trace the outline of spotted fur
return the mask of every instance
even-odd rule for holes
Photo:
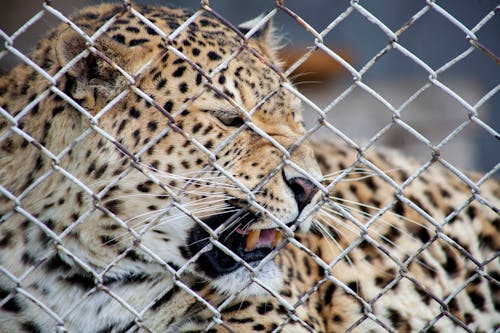
[[[304,134],[298,98],[282,87],[283,79],[269,64],[279,67],[274,37],[268,24],[245,42],[241,33],[207,15],[197,18],[173,40],[166,39],[120,4],[85,8],[71,20],[91,37],[108,19],[113,22],[91,45],[69,26],[63,24],[37,45],[30,58],[50,75],[58,78],[55,86],[30,66],[21,64],[0,80],[0,107],[16,119],[1,118],[0,181],[6,195],[0,196],[0,265],[0,332],[51,332],[63,325],[69,332],[127,332],[145,329],[161,332],[183,332],[204,330],[269,331],[280,328],[287,332],[317,331],[328,332],[342,331],[357,323],[359,332],[390,327],[403,333],[418,330],[450,331],[463,324],[475,331],[487,331],[498,325],[498,259],[491,260],[498,252],[498,212],[478,203],[473,194],[497,206],[499,186],[492,181],[483,183],[478,194],[440,166],[433,165],[399,193],[385,179],[375,176],[336,183],[329,198],[323,198],[313,183],[325,175],[350,167],[356,157],[338,142],[310,144],[300,140]],[[261,265],[256,277],[268,287],[267,291],[252,281],[252,274],[219,250],[206,248],[209,227],[219,233],[219,241],[246,259],[236,230],[276,228],[275,220],[306,231],[313,220],[309,210],[322,200],[326,202],[313,223],[313,233],[296,232],[295,238],[306,248],[284,241],[275,258]],[[389,151],[367,152],[367,158],[401,184],[416,171],[418,164]],[[146,18],[168,36],[191,16],[186,11],[157,7],[136,7]],[[363,222],[381,208],[389,208],[363,235],[345,216],[336,217],[326,214],[338,204],[354,205],[353,216]],[[252,111],[252,124],[268,135],[271,141],[247,126],[236,105]],[[213,316],[200,299],[221,308],[224,325],[214,325]],[[284,155],[271,140],[290,150],[291,165],[282,163]],[[434,226],[414,210],[420,207],[442,226]],[[224,222],[240,210],[239,224],[228,226]],[[254,267],[270,250],[260,251],[250,266]],[[218,66],[239,49],[239,53],[223,69]],[[452,242],[443,242],[443,237],[430,244],[436,236],[447,235]],[[471,202],[455,215],[455,209],[471,198]],[[357,245],[345,256],[338,255],[352,244]],[[184,287],[193,290],[202,297],[197,301]],[[432,321],[442,308],[446,316]],[[249,194],[258,205],[248,205]],[[308,181],[299,169],[314,177]],[[268,292],[282,296],[282,303]],[[429,247],[418,253],[424,243]],[[133,312],[142,314],[138,321]],[[325,264],[333,267],[329,274]]]
[[[297,233],[295,237],[309,252],[290,244],[275,259],[286,274],[285,283],[279,294],[285,302],[269,296],[235,302],[224,310],[222,319],[236,332],[273,332],[278,327],[284,332],[424,332],[495,332],[499,327],[500,294],[499,289],[500,266],[498,258],[500,246],[498,209],[500,189],[498,182],[493,180],[483,183],[479,188],[479,194],[493,207],[489,208],[476,201],[472,189],[439,164],[433,164],[416,178],[403,190],[399,200],[397,191],[388,181],[376,175],[352,172],[336,184],[330,195],[331,201],[318,213],[316,226],[324,226],[322,233],[319,227],[313,227],[313,233]],[[336,174],[350,167],[369,170],[366,164],[359,161],[356,152],[338,141],[313,144],[324,175]],[[401,186],[418,171],[423,164],[409,159],[394,151],[381,149],[366,151],[365,158],[377,168],[386,172],[392,181]],[[339,215],[327,213],[339,204],[357,220],[366,225],[382,209],[388,208],[368,229],[367,238],[352,221]],[[437,227],[416,211],[417,206],[443,226]],[[200,330],[210,324],[208,320],[192,329]],[[214,332],[227,332],[226,327],[214,326]],[[479,177],[471,175],[473,181],[478,181]],[[326,265],[332,267],[330,271],[325,269]],[[332,236],[325,238],[325,232]]]

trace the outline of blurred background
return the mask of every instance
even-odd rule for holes
[[[500,95],[498,91],[500,72],[498,57],[500,53],[500,14],[497,0],[449,0],[435,2],[470,30],[497,7],[497,12],[476,34],[480,43],[496,56],[488,56],[478,48],[438,76],[438,80],[471,105],[475,105],[486,94],[496,88],[492,97],[478,109],[479,118],[498,133],[500,126]],[[359,71],[389,44],[389,39],[383,31],[356,10],[349,10],[350,1],[310,0],[306,2],[298,0],[286,0],[283,4],[320,33],[338,17],[347,16],[324,37],[324,43]],[[399,36],[398,42],[436,71],[471,47],[463,31],[435,10],[430,9]],[[469,117],[467,110],[455,99],[438,87],[432,85],[402,110],[401,118],[433,143],[437,145]],[[413,61],[395,49],[391,49],[373,64],[363,76],[362,81],[397,109],[428,82],[428,73]],[[366,142],[392,121],[392,114],[388,108],[366,91],[356,86],[346,97],[329,109],[328,122],[359,143]],[[321,50],[315,50],[310,58],[291,75],[301,92],[323,110],[353,84],[352,74]],[[458,168],[488,171],[500,162],[500,140],[475,123],[471,123],[441,149],[442,156]],[[314,36],[284,11],[280,11],[273,21],[284,42],[282,55],[287,61],[286,68],[310,49],[314,49]],[[398,30],[427,5],[425,1],[409,0],[358,1],[359,3],[394,32]],[[43,11],[42,0],[0,0],[0,29],[10,36],[37,13]],[[266,0],[244,1],[211,0],[210,7],[234,24],[246,21],[274,8],[276,1]],[[425,161],[431,158],[431,150],[402,127],[393,126],[381,136],[375,145],[388,145],[402,150],[404,154]],[[56,18],[46,11],[39,21],[28,28],[15,39],[14,47],[26,54],[44,34],[58,23]],[[60,0],[49,2],[66,16],[85,6],[103,2],[95,1]],[[200,0],[172,1],[154,0],[135,3],[167,5],[195,9],[200,7]],[[0,72],[5,72],[20,61],[5,51],[0,59]],[[317,120],[317,112],[306,107],[306,122],[311,127]],[[334,136],[330,131],[320,130],[313,137]],[[0,52],[5,50],[1,36]]]

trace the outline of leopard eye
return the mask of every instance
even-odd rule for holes
[[[226,126],[235,127],[239,127],[244,124],[243,120],[240,116],[236,114],[223,111],[213,111],[212,113],[214,117],[215,117]]]
[[[217,117],[224,125],[234,127],[239,127],[244,124],[244,121],[238,116],[225,116],[221,117]]]

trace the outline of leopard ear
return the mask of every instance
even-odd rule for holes
[[[86,49],[86,43],[85,39],[72,29],[66,28],[57,38],[55,50],[57,59],[62,68],[65,66],[74,58],[80,53]],[[86,71],[87,65],[90,59],[86,58],[81,60],[75,64],[69,69],[67,73],[73,77],[80,77]]]
[[[276,54],[283,46],[281,42],[282,40],[276,33],[275,28],[272,22],[272,19],[268,19],[257,31],[255,31],[251,38],[257,40],[261,45],[265,46],[274,58]],[[263,13],[257,17],[248,21],[242,23],[238,25],[238,29],[244,34],[248,33],[251,29],[255,27],[263,20],[267,13]]]
[[[126,82],[125,77],[108,62],[115,63],[123,69],[127,71],[133,70],[130,65],[130,60],[133,59],[131,50],[125,46],[102,34],[93,44],[102,56],[94,54],[89,51],[87,56],[74,64],[68,69],[67,74],[74,83],[72,91],[73,97],[78,99],[87,98],[89,94],[94,94],[94,90],[96,89],[105,96],[109,96],[121,88]],[[87,42],[79,33],[68,27],[57,38],[55,49],[56,56],[60,66],[64,67],[83,51],[88,47]]]

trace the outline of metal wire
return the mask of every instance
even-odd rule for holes
[[[86,293],[81,302],[58,314],[23,287],[23,282],[37,267],[33,266],[20,276],[14,276],[6,267],[0,266],[0,273],[15,286],[6,297],[0,300],[0,306],[8,303],[16,293],[24,296],[39,307],[55,320],[58,331],[65,331],[64,319],[78,312],[78,307],[95,292],[104,292],[135,318],[135,325],[148,332],[154,332],[143,323],[146,312],[154,306],[154,302],[138,310],[104,284],[104,276],[133,250],[139,249],[172,276],[172,283],[201,304],[211,313],[212,320],[204,330],[220,325],[232,332],[231,323],[223,321],[222,311],[235,299],[236,295],[228,296],[224,302],[214,305],[181,280],[180,275],[205,252],[217,248],[247,269],[252,275],[251,282],[261,287],[290,314],[274,331],[286,331],[286,326],[291,322],[300,324],[305,330],[316,331],[295,312],[325,284],[332,283],[354,298],[362,307],[364,312],[346,331],[354,331],[367,321],[388,332],[398,331],[374,313],[374,304],[402,280],[410,281],[441,305],[441,311],[427,322],[421,331],[429,330],[445,316],[469,333],[473,331],[450,311],[450,302],[476,279],[484,278],[498,285],[497,281],[484,270],[485,265],[497,259],[498,254],[482,261],[448,235],[443,229],[474,201],[498,213],[498,207],[481,193],[480,186],[500,169],[500,162],[478,180],[472,179],[443,157],[440,151],[451,141],[472,124],[479,126],[496,139],[500,137],[499,132],[481,118],[479,108],[499,94],[500,84],[495,86],[475,103],[471,103],[440,80],[441,76],[476,50],[488,57],[482,60],[498,62],[498,57],[480,41],[480,30],[488,28],[488,22],[498,14],[498,7],[494,8],[471,29],[433,0],[422,2],[422,8],[398,29],[391,29],[359,1],[352,0],[340,14],[332,19],[325,29],[318,31],[283,1],[272,2],[262,10],[271,9],[245,36],[228,20],[211,7],[209,1],[201,1],[199,10],[168,35],[128,2],[124,0],[124,9],[162,37],[168,51],[183,60],[202,76],[203,82],[183,104],[171,111],[167,110],[136,85],[138,78],[144,75],[157,58],[151,59],[133,74],[128,72],[95,47],[95,42],[116,20],[116,14],[91,36],[47,1],[42,3],[43,8],[10,36],[0,29],[0,38],[5,42],[5,50],[0,53],[0,60],[9,53],[32,68],[47,81],[47,88],[26,105],[15,116],[0,105],[0,116],[6,120],[10,127],[0,138],[0,143],[17,134],[35,147],[50,161],[51,167],[22,192],[16,195],[0,183],[0,194],[10,201],[12,209],[1,217],[0,224],[19,214],[42,231],[54,244],[53,252],[46,255],[46,259],[55,252],[61,253],[74,262],[95,281],[95,287]],[[309,255],[326,274],[293,305],[257,277],[257,272],[268,262],[274,259],[285,246],[278,247],[256,267],[249,265],[219,240],[225,225],[213,230],[184,205],[180,197],[189,184],[181,188],[172,188],[140,162],[143,155],[171,131],[181,134],[189,144],[204,153],[209,164],[199,175],[209,169],[216,170],[245,195],[249,205],[254,211],[267,217],[283,230],[288,244]],[[328,202],[344,220],[352,224],[358,236],[329,263],[294,237],[295,228],[287,225],[256,200],[255,189],[251,189],[219,163],[217,156],[244,128],[249,128],[276,148],[283,156],[283,161],[264,177],[257,188],[261,188],[286,165],[312,182],[327,195],[361,163],[394,190],[394,198],[381,207],[379,211],[365,221],[339,203]],[[107,208],[103,201],[106,195],[132,172],[139,172],[147,180],[159,186],[168,197],[163,210],[177,209],[197,223],[206,231],[210,238],[208,244],[182,267],[173,267],[142,241],[143,236],[162,220],[165,214],[157,215],[152,222],[137,230]],[[48,73],[25,54],[16,48],[16,40],[45,15],[52,15],[86,40],[87,48],[71,60],[54,75]],[[125,78],[129,84],[95,115],[91,114],[75,100],[57,87],[58,80],[89,53],[107,62]],[[87,210],[60,234],[53,231],[37,217],[23,207],[23,201],[40,184],[54,174],[64,177],[92,198]],[[100,211],[108,216],[134,239],[133,244],[118,256],[102,271],[98,272],[86,263],[80,256],[63,245],[65,239],[95,211]],[[88,127],[72,142],[57,153],[51,151],[22,129],[21,120],[52,92],[70,105],[88,121]],[[208,149],[189,132],[177,126],[174,119],[207,91],[215,92],[231,104],[242,116],[244,125],[212,149]],[[135,153],[128,150],[102,127],[102,118],[118,103],[132,93],[155,107],[169,121],[167,126]],[[207,12],[242,37],[241,47],[218,64],[210,73],[206,72],[187,55],[172,44],[191,23]],[[476,272],[444,299],[434,294],[408,272],[408,267],[437,241],[441,241],[455,249],[476,266]],[[400,37],[414,24],[429,13],[437,14],[453,25],[470,42],[470,47],[438,68],[433,68],[400,41]],[[243,50],[251,53],[257,61],[261,61],[281,78],[280,84],[249,111],[211,83]],[[62,167],[60,162],[70,154],[72,148],[91,135],[98,135],[116,147],[129,160],[129,165],[97,193],[82,179]],[[317,115],[317,121],[307,128],[303,136],[287,149],[252,121],[252,114],[282,89],[288,91],[297,97]],[[288,15],[309,34],[311,48],[284,71],[273,65],[261,54],[247,43],[254,33],[276,15]],[[336,265],[347,257],[365,241],[381,251],[397,267],[398,275],[374,297],[366,299],[332,272]],[[357,160],[327,183],[321,183],[290,159],[292,152],[321,129],[325,129],[345,143],[357,153]],[[468,117],[436,144],[403,119],[402,115],[415,100],[431,87],[438,89],[465,108]],[[352,84],[323,107],[319,106],[285,79],[319,49],[345,69],[352,77]],[[383,243],[371,236],[371,232],[384,214],[391,211],[399,200],[414,211],[434,229],[433,236],[416,251],[402,261]],[[472,193],[468,199],[440,219],[427,212],[407,195],[406,189],[436,162],[456,176]],[[378,142],[383,135],[393,127],[398,127],[427,147],[432,157],[426,161],[400,184],[366,157],[366,152]],[[328,114],[355,90],[362,90],[381,104],[391,117],[390,122],[361,145],[327,120]],[[426,82],[398,106],[391,103],[381,93],[364,81],[365,74],[390,52],[397,52],[429,74]],[[324,42],[325,38],[353,13],[359,14],[387,37],[387,44],[358,69]],[[317,211],[325,201],[318,203]]]

